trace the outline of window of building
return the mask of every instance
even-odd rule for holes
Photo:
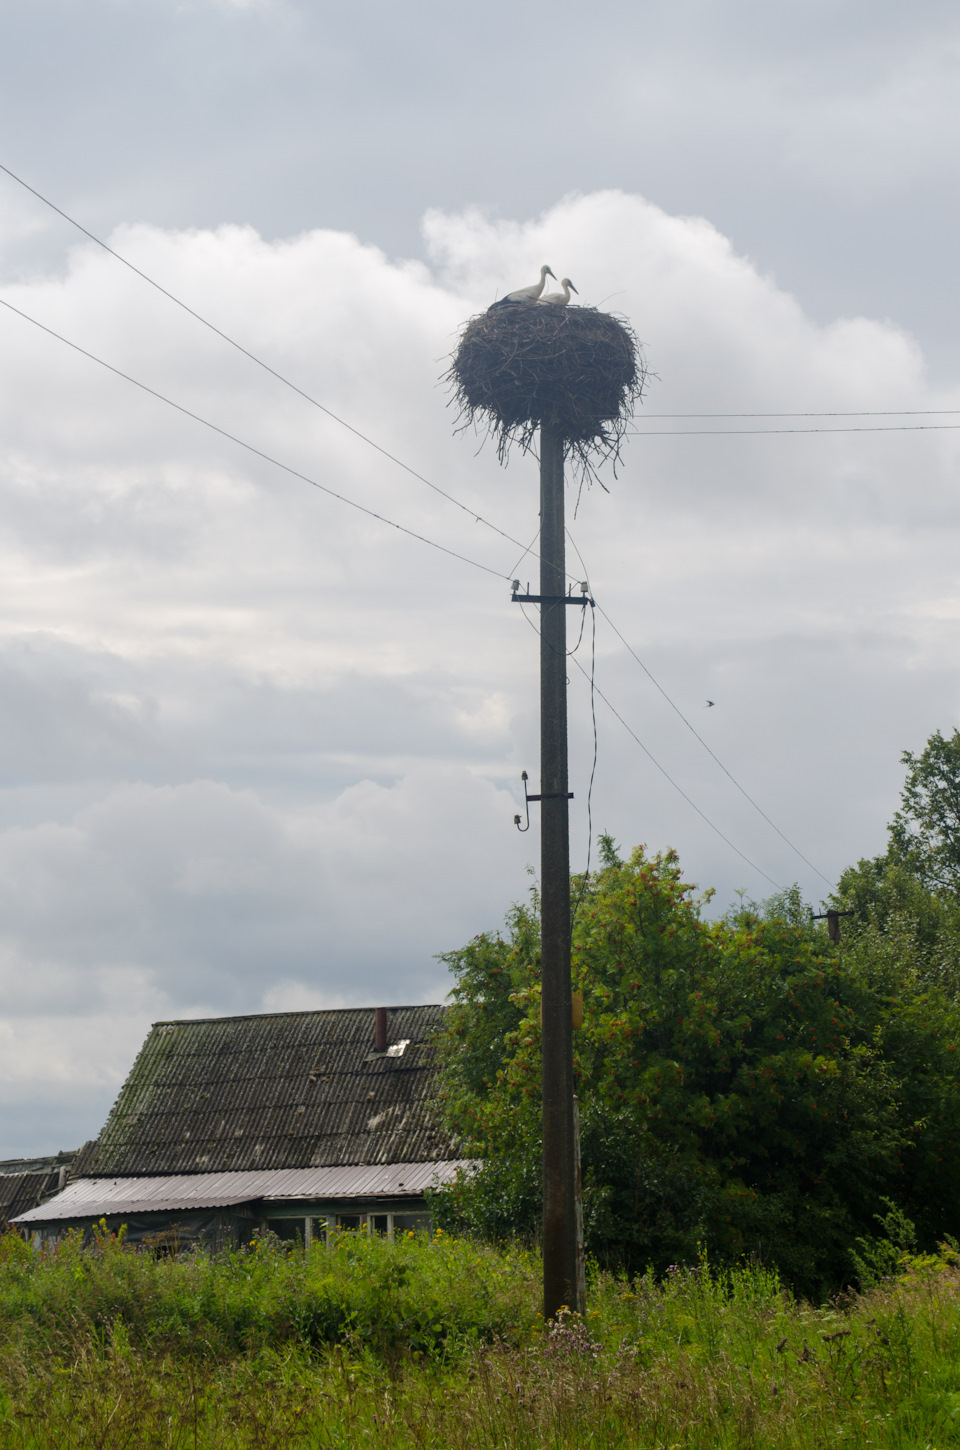
[[[429,1233],[432,1227],[431,1216],[427,1213],[422,1213],[392,1214],[394,1233],[400,1233],[412,1231]]]
[[[298,1241],[303,1242],[305,1235],[305,1222],[303,1218],[272,1218],[267,1220],[267,1229],[282,1240],[292,1242]]]

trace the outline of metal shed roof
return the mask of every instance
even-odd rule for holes
[[[459,1169],[472,1166],[466,1159],[377,1165],[128,1177],[79,1178],[51,1200],[15,1218],[20,1226],[123,1214],[223,1207],[254,1201],[352,1199],[420,1197],[426,1189],[451,1181]]]
[[[437,1069],[435,1039],[446,1009],[432,1005],[388,1008],[388,1041],[394,1053],[373,1053],[375,1008],[316,1011],[157,1023],[153,1026],[98,1140],[82,1169],[85,1176],[192,1174],[365,1164],[419,1163],[454,1159],[457,1151],[432,1111]]]

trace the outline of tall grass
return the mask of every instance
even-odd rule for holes
[[[221,1259],[153,1260],[105,1235],[89,1250],[72,1240],[50,1255],[31,1255],[19,1241],[0,1240],[0,1446],[235,1450],[372,1446],[445,1450],[473,1447],[591,1447],[608,1450],[745,1450],[749,1447],[847,1446],[931,1450],[960,1444],[960,1274],[952,1252],[921,1259],[902,1256],[896,1274],[860,1297],[817,1308],[790,1297],[771,1273],[750,1265],[735,1270],[675,1269],[661,1282],[594,1276],[585,1320],[567,1316],[545,1331],[538,1315],[538,1262],[528,1253],[439,1239],[380,1240],[352,1233],[304,1254],[270,1242]]]

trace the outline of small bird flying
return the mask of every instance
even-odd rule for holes
[[[715,702],[707,698],[704,708],[711,708],[715,706]]]
[[[538,299],[540,304],[550,304],[560,306],[569,305],[571,292],[579,294],[569,278],[564,278],[561,282],[562,292],[549,293]]]
[[[541,268],[539,283],[518,289],[495,301],[488,310],[511,304],[533,303],[539,300],[544,289],[546,277],[549,276],[556,280],[556,276],[548,265],[544,264]]]

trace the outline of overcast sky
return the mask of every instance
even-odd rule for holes
[[[467,506],[460,510],[241,356],[0,175],[0,298],[268,455],[472,562],[415,541],[253,456],[0,308],[0,1156],[70,1148],[97,1132],[151,1020],[182,1015],[438,1000],[448,985],[437,955],[492,927],[529,888],[539,842],[513,828],[521,768],[537,777],[537,639],[509,598],[505,575],[535,576],[535,563],[474,515],[528,544],[536,534],[536,463],[515,454],[506,470],[473,437],[457,437],[439,378],[463,320],[548,262],[590,302],[623,312],[641,335],[653,378],[619,476],[584,494],[571,527],[597,600],[680,710],[798,852],[741,795],[599,616],[596,683],[649,753],[599,699],[594,822],[626,846],[677,847],[688,879],[727,903],[797,881],[815,903],[847,863],[881,849],[902,778],[900,752],[957,723],[960,432],[915,426],[960,423],[960,415],[671,421],[657,414],[960,410],[957,250],[960,21],[946,4],[789,3],[418,6],[146,0],[0,4],[0,161],[312,396]],[[574,867],[585,865],[592,727],[586,678],[570,670]],[[675,430],[895,426],[915,431],[675,435]],[[590,671],[590,625],[576,659]]]

